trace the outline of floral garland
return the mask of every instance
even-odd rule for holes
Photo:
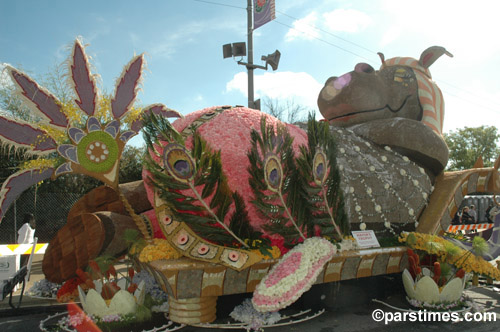
[[[400,235],[399,242],[405,243],[410,247],[414,249],[421,250],[431,255],[435,255],[438,260],[452,265],[459,269],[463,269],[466,273],[474,273],[484,275],[500,281],[500,271],[487,261],[467,250],[462,249],[445,239],[435,235],[414,232],[408,233],[405,232]],[[478,246],[480,246],[481,238],[476,240]]]
[[[325,263],[329,261],[336,251],[336,247],[326,239],[318,237],[308,238],[302,243],[297,245],[280,259],[280,260],[261,281],[254,291],[252,302],[256,310],[261,312],[276,311],[286,307],[294,302],[306,291],[312,286]]]

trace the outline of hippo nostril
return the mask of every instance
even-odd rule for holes
[[[366,63],[359,63],[357,64],[356,65],[354,71],[360,73],[370,73],[374,72],[374,68],[368,64]]]
[[[335,80],[333,83],[333,87],[338,90],[340,90],[345,87],[348,86],[351,80],[352,76],[350,73],[347,73],[343,75],[335,79]]]
[[[338,78],[337,76],[333,76],[329,78],[328,78],[325,83],[325,87],[327,85]]]

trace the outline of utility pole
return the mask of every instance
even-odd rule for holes
[[[247,32],[248,30],[247,37],[247,59],[248,63],[246,67],[248,74],[248,108],[254,108],[254,78],[253,55],[253,0],[247,0]]]
[[[273,71],[277,70],[281,54],[277,49],[274,53],[262,56],[260,60],[265,61],[265,66],[253,64],[253,39],[254,19],[253,0],[247,0],[247,45],[243,42],[228,44],[223,45],[223,57],[225,58],[241,56],[247,56],[247,62],[237,61],[237,64],[246,66],[247,70],[248,84],[248,107],[254,109],[260,109],[260,99],[256,102],[254,99],[254,69],[260,69],[267,70],[269,65],[270,65]],[[273,14],[274,12],[274,6],[273,8]]]

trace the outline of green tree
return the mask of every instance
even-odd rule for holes
[[[307,122],[307,117],[309,112],[305,106],[298,104],[292,99],[288,99],[284,101],[278,101],[277,99],[269,98],[264,99],[265,112],[277,118],[283,122],[290,123],[292,124],[298,122]]]
[[[472,168],[479,157],[482,157],[485,167],[491,167],[500,154],[500,148],[499,144],[500,138],[500,134],[495,126],[483,126],[474,128],[467,127],[443,134],[450,151],[447,170],[451,171],[468,169]]]
[[[139,148],[132,146],[126,146],[122,154],[120,165],[120,172],[119,179],[120,183],[126,183],[142,179],[143,160],[145,152],[146,151],[145,146]]]

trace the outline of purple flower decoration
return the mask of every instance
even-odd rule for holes
[[[76,96],[74,102],[79,112],[86,120],[85,128],[81,128],[72,122],[64,105],[50,92],[36,83],[31,77],[7,65],[7,71],[16,89],[16,92],[30,109],[33,115],[42,120],[30,123],[0,115],[0,145],[4,144],[25,150],[27,154],[45,157],[40,163],[36,161],[29,167],[10,176],[3,184],[0,190],[0,220],[2,219],[10,205],[22,192],[34,184],[51,177],[54,178],[62,174],[73,173],[85,174],[98,179],[114,188],[118,188],[119,160],[126,142],[142,128],[141,116],[130,123],[130,130],[121,132],[124,117],[131,114],[133,104],[136,98],[144,64],[144,55],[135,56],[126,66],[117,81],[114,96],[111,101],[110,113],[112,120],[106,123],[101,123],[96,114],[99,103],[99,96],[97,86],[81,41],[76,40],[69,61],[69,82]],[[171,110],[160,104],[154,104],[143,109],[142,114],[151,112],[168,117],[182,117],[175,111]],[[53,153],[56,152],[66,160],[58,165]]]

